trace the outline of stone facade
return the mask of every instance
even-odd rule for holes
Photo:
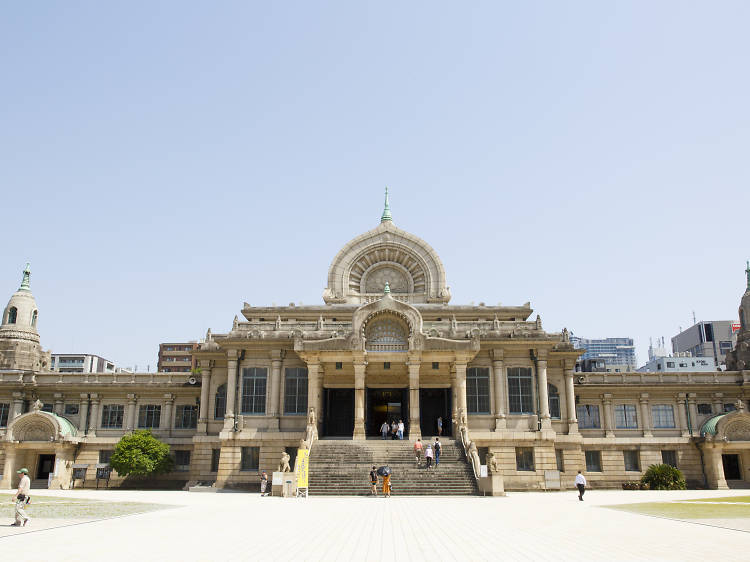
[[[167,479],[214,482],[217,487],[257,487],[259,470],[274,471],[283,452],[296,449],[302,441],[335,436],[357,440],[376,434],[383,420],[403,419],[410,439],[435,435],[437,416],[442,416],[446,435],[461,433],[465,443],[473,442],[481,463],[491,453],[494,478],[500,473],[508,490],[570,488],[579,468],[593,487],[613,487],[638,478],[651,463],[674,462],[692,484],[721,487],[750,480],[750,416],[744,412],[750,380],[741,352],[733,364],[740,370],[717,372],[643,373],[576,373],[575,364],[582,351],[571,346],[567,331],[548,333],[528,303],[520,306],[451,305],[444,267],[436,252],[426,242],[394,226],[387,206],[379,226],[349,242],[332,260],[321,306],[262,307],[245,304],[227,333],[208,333],[193,354],[199,373],[54,373],[44,370],[44,355],[38,346],[31,361],[7,354],[0,375],[0,408],[7,409],[7,420],[0,419],[0,464],[4,469],[1,487],[14,485],[15,470],[24,464],[39,479],[53,458],[51,486],[69,487],[73,468],[86,465],[88,485],[93,485],[96,469],[123,434],[139,427],[149,427],[175,451],[180,469]],[[1,331],[5,347],[31,340]],[[724,468],[735,478],[727,481]],[[738,341],[746,344],[745,330]]]

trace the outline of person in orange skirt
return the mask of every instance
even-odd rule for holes
[[[391,481],[390,483],[391,476],[389,473],[388,475],[383,477],[383,493],[384,497],[390,497],[391,493]]]

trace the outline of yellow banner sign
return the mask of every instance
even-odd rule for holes
[[[308,477],[309,455],[309,449],[298,449],[295,464],[295,471],[297,475],[297,488],[308,488]]]

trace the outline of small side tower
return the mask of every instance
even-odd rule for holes
[[[2,321],[0,325],[0,369],[32,371],[41,371],[49,368],[50,354],[42,350],[40,344],[40,337],[37,330],[38,310],[36,302],[30,288],[30,268],[27,262],[20,288],[13,294],[3,312]]]
[[[743,370],[750,369],[750,261],[748,261],[745,272],[747,284],[746,289],[741,299],[738,312],[740,323],[740,330],[737,337],[737,343],[735,349],[728,353],[726,357],[726,365],[728,370]]]

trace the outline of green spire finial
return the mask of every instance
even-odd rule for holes
[[[21,285],[19,290],[23,290],[30,291],[30,263],[27,262],[26,266],[23,272],[23,277]]]
[[[384,295],[390,295],[391,291],[390,288],[389,283],[390,282],[386,281],[384,291]]]
[[[747,282],[747,289],[750,290],[750,260],[748,261],[747,262],[746,270]]]
[[[384,210],[381,217],[381,223],[387,221],[391,221],[392,223],[392,218],[389,204],[388,189],[386,186],[385,191],[385,203]]]

